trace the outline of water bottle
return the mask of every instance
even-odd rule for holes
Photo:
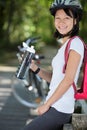
[[[26,73],[29,69],[31,61],[34,55],[35,51],[33,46],[29,47],[27,45],[26,50],[24,54],[23,58],[20,65],[19,65],[17,70],[16,73],[16,77],[19,79],[25,79]]]

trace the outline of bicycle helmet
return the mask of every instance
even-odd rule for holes
[[[50,9],[51,14],[54,16],[55,16],[56,11],[59,9],[69,8],[75,10],[76,10],[77,14],[78,12],[79,20],[81,20],[82,8],[81,4],[80,4],[79,0],[54,0],[54,1],[51,6]]]

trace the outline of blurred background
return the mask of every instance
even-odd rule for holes
[[[14,75],[18,65],[18,61],[16,56],[17,50],[18,52],[17,46],[22,44],[22,42],[27,40],[30,37],[34,37],[39,36],[41,37],[41,41],[39,41],[36,45],[35,49],[36,49],[38,53],[44,54],[46,58],[42,62],[46,68],[46,66],[49,66],[48,70],[49,68],[50,70],[50,63],[51,59],[54,55],[56,53],[58,44],[57,43],[53,36],[55,30],[53,20],[55,19],[50,15],[49,8],[53,0],[0,0],[0,130],[21,130],[25,124],[26,124],[32,120],[37,115],[35,111],[21,104],[15,99],[13,95],[11,86],[12,84],[12,76]],[[80,0],[82,4],[84,11],[83,15],[83,19],[80,24],[80,33],[79,35],[83,38],[86,43],[87,41],[87,0]],[[86,102],[82,102],[83,110],[84,113],[87,113],[87,109],[86,111],[87,106]],[[81,108],[81,104],[77,103],[78,107],[80,107],[80,112],[82,111]]]
[[[55,30],[54,28],[53,17],[50,15],[49,8],[53,0],[33,0],[35,1],[29,0],[17,0],[19,1],[13,0],[0,0],[0,55],[8,57],[10,51],[11,53],[10,57],[11,55],[12,57],[12,53],[16,51],[18,45],[23,41],[32,36],[41,36],[42,40],[45,45],[50,45],[54,46],[57,44],[54,44],[55,39],[53,38],[53,34]],[[86,26],[87,20],[87,1],[85,0],[80,0],[83,6],[84,10],[83,20],[82,20],[80,28],[80,34],[85,41],[87,41],[87,24]],[[0,63],[3,62],[5,62],[5,57],[0,57]],[[40,45],[41,47],[41,44],[38,44],[38,49]]]

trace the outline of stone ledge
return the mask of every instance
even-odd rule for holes
[[[72,119],[72,124],[74,127],[79,129],[80,128],[87,128],[87,114],[73,114]]]
[[[63,130],[77,130],[82,129],[84,129],[82,128],[87,129],[87,114],[78,114],[74,113],[72,117],[72,123],[70,124],[66,124],[64,125]]]

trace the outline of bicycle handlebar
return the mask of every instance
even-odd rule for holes
[[[37,37],[35,37],[27,39],[25,43],[29,46],[30,43],[35,43],[42,38],[39,36]]]
[[[38,37],[29,38],[25,41],[25,45],[26,43],[28,47],[29,46],[31,42],[32,43],[35,43],[42,38],[38,36]],[[18,46],[18,48],[20,52],[24,52],[25,51],[25,47]]]

